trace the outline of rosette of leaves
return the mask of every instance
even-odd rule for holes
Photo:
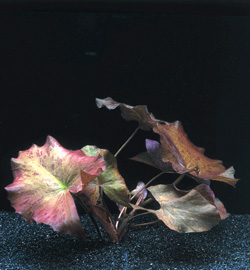
[[[55,230],[62,233],[71,234],[81,238],[86,238],[76,209],[75,200],[79,203],[92,220],[98,231],[98,227],[92,214],[96,216],[113,241],[119,242],[123,236],[130,222],[136,215],[137,210],[142,210],[154,215],[171,229],[180,232],[196,232],[207,231],[229,215],[221,201],[217,199],[208,184],[210,180],[222,181],[234,187],[238,180],[234,178],[234,167],[225,169],[221,161],[208,158],[204,154],[204,149],[196,146],[189,140],[180,122],[169,123],[155,118],[145,105],[132,106],[114,101],[112,98],[96,99],[97,106],[112,109],[119,107],[123,118],[128,121],[134,120],[139,123],[138,127],[115,155],[104,149],[100,149],[95,146],[86,146],[79,150],[73,151],[65,149],[52,137],[48,136],[46,143],[41,147],[34,145],[28,150],[19,152],[18,158],[11,160],[14,182],[6,187],[11,204],[20,215],[30,222],[34,220],[38,223],[42,222],[51,226]],[[136,188],[129,193],[126,184],[117,167],[116,156],[131,139],[139,129],[151,130],[160,136],[160,142],[150,140],[146,140],[146,152],[140,154],[131,159],[159,168],[161,172],[146,184],[139,182]],[[166,173],[176,173],[181,174],[173,184],[149,186],[157,177]],[[185,174],[193,178],[200,184],[191,190],[180,190],[176,186]],[[106,196],[119,206],[120,213],[115,223],[105,201]],[[159,210],[144,208],[152,199],[158,202]]]

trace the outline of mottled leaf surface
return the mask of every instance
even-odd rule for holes
[[[155,126],[157,122],[160,122],[160,120],[156,119],[153,115],[152,113],[149,113],[146,105],[142,105],[132,106],[122,103],[120,103],[114,100],[110,97],[106,97],[108,98],[102,99],[96,98],[96,103],[98,108],[106,107],[110,110],[112,110],[118,107],[120,108],[122,117],[126,120],[129,121],[133,120],[138,122],[140,126],[141,129],[146,130],[150,130]]]
[[[77,193],[105,169],[105,161],[101,155],[91,156],[87,156],[80,150],[73,151],[63,148],[53,137],[48,136],[45,144],[41,147],[34,145],[28,150],[19,152],[18,158],[11,160],[12,169],[14,177],[14,182],[6,187],[10,201],[16,212],[22,215],[27,221],[31,222],[34,220],[38,223],[44,223],[52,226],[54,230],[64,233],[74,235],[80,237],[84,237],[84,232],[77,213],[73,199],[70,193]],[[81,171],[85,174],[86,178],[81,177]]]
[[[160,139],[162,147],[162,151],[161,155],[164,162],[170,162],[172,165],[175,171],[182,174],[183,173],[188,172],[192,177],[200,179],[209,180],[207,179],[222,181],[234,186],[237,182],[239,180],[234,178],[234,171],[233,166],[226,170],[221,161],[208,158],[204,154],[204,149],[196,146],[189,140],[180,122],[176,120],[176,122],[170,124],[166,123],[165,125],[158,125],[153,130],[160,135]]]
[[[209,230],[214,226],[221,220],[219,212],[216,207],[212,204],[198,191],[194,189],[188,192],[179,190],[172,185],[156,185],[148,188],[148,189],[161,206],[159,210],[147,210],[153,213],[169,227],[169,228],[178,232],[188,233],[193,232],[201,232]]]

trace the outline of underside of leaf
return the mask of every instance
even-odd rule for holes
[[[144,152],[139,154],[132,158],[130,159],[132,160],[144,163],[151,166],[155,167],[161,170],[161,171],[169,173],[174,172],[171,162],[164,162],[162,159],[161,155],[162,151],[162,147],[160,143],[156,141],[152,140],[146,139],[146,146],[147,152]]]

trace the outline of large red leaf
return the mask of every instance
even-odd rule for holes
[[[160,139],[162,147],[162,151],[161,155],[164,162],[170,162],[174,170],[179,173],[183,173],[188,172],[192,177],[200,179],[209,180],[207,179],[222,181],[234,186],[237,182],[239,180],[234,178],[234,169],[235,168],[231,167],[226,170],[221,161],[208,158],[204,154],[204,149],[196,146],[189,140],[180,122],[176,120],[176,122],[169,124],[162,125],[158,124],[153,130],[160,135]]]
[[[54,230],[64,233],[74,235],[80,237],[84,237],[84,232],[81,225],[71,193],[77,193],[103,171],[105,170],[105,162],[102,156],[98,155],[89,157],[84,154],[81,150],[72,151],[64,148],[52,137],[48,136],[45,144],[41,147],[34,145],[29,149],[25,151],[20,151],[18,158],[10,160],[11,162],[14,178],[14,182],[6,187],[10,201],[16,212],[22,215],[27,221],[31,222],[34,220],[38,223],[44,223],[52,226]],[[82,179],[80,173],[82,170],[86,177]]]

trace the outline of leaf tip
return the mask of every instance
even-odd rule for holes
[[[104,106],[110,110],[110,109],[114,109],[120,105],[121,104],[117,102],[110,97],[107,97],[103,99],[96,98],[96,104],[98,108],[100,108],[104,107]]]
[[[227,183],[234,187],[237,183],[239,179],[234,178],[235,170],[233,166],[231,166],[218,176],[218,180],[219,179],[223,181],[223,180]]]
[[[51,136],[49,134],[46,139],[46,144],[51,145],[53,147],[57,144],[58,144],[57,140]]]

